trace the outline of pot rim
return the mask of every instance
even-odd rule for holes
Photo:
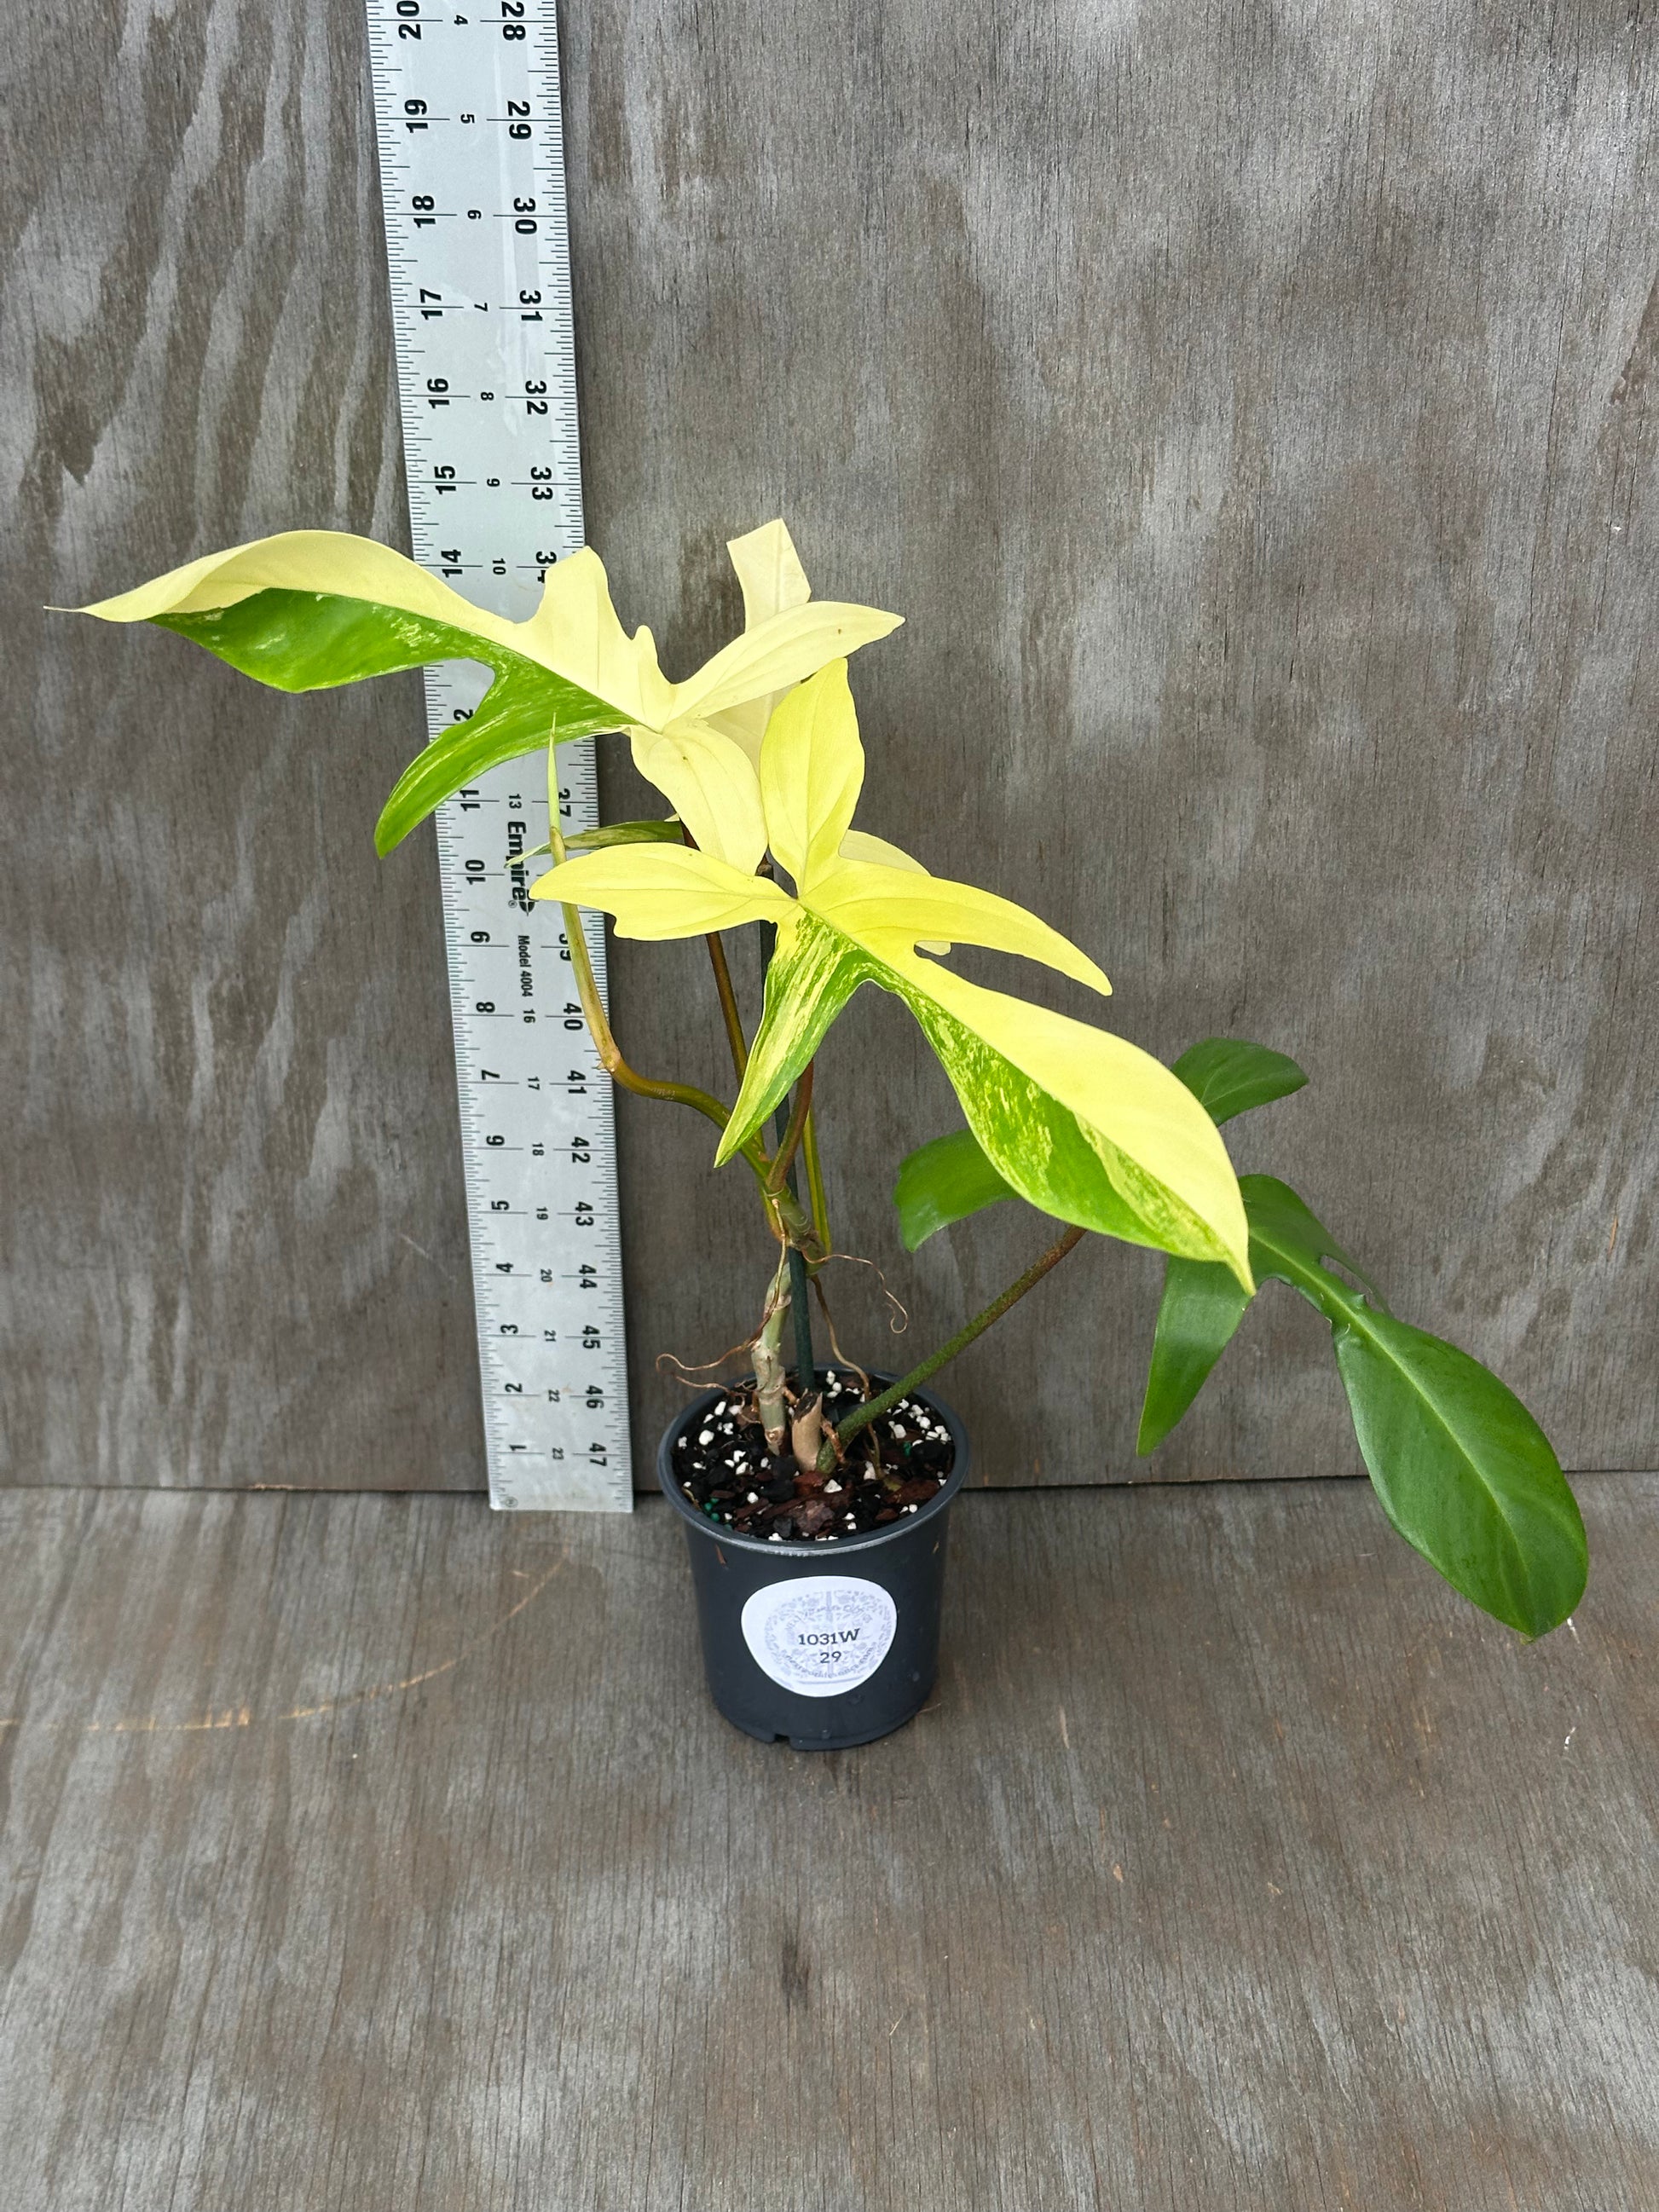
[[[743,1389],[750,1377],[707,1390],[691,1401],[664,1433],[657,1451],[659,1486],[687,1524],[711,1540],[776,1561],[842,1557],[868,1552],[908,1536],[947,1509],[964,1483],[971,1463],[968,1432],[952,1407],[927,1386],[918,1386],[908,1395],[923,1401],[945,1423],[953,1444],[953,1466],[943,1488],[916,1511],[878,1529],[866,1530],[850,1537],[774,1540],[742,1534],[725,1524],[710,1521],[681,1491],[672,1464],[675,1438],[719,1398]],[[865,1371],[884,1389],[898,1379],[872,1368]],[[845,1363],[825,1362],[825,1368],[844,1369]]]

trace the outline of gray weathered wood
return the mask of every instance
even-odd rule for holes
[[[477,1485],[482,1449],[434,854],[381,871],[367,839],[380,795],[420,737],[419,679],[386,683],[316,707],[238,683],[157,633],[135,639],[39,611],[301,520],[398,535],[404,497],[358,8],[185,3],[170,9],[78,7],[14,21],[3,202],[12,252],[0,325],[0,475],[13,519],[4,538],[5,865],[0,868],[0,1095],[4,1097],[3,1459],[13,1481]]]
[[[682,671],[734,617],[720,540],[781,507],[823,588],[898,606],[910,625],[858,667],[874,774],[865,819],[927,860],[1029,897],[1106,963],[1125,1032],[1168,1054],[1206,1031],[1244,1032],[1299,1054],[1315,1086],[1238,1137],[1241,1158],[1291,1174],[1414,1317],[1461,1338],[1522,1389],[1577,1467],[1652,1464],[1655,1400],[1632,1352],[1659,1324],[1652,1220],[1654,966],[1633,950],[1652,873],[1655,156],[1653,44],[1640,15],[1599,7],[1198,11],[1159,0],[1127,12],[616,2],[564,25],[589,519],[629,620],[649,619]],[[400,532],[400,495],[357,0],[188,0],[21,21],[4,176],[9,265],[0,371],[9,714],[3,960],[10,1299],[1,1339],[8,1480],[463,1486],[482,1479],[432,863],[424,847],[377,872],[365,841],[378,795],[420,732],[412,684],[337,702],[275,703],[165,638],[88,637],[34,615],[235,538],[302,520]],[[1126,1476],[1157,1264],[1093,1249],[952,1379],[993,1482]],[[887,1268],[928,1340],[1015,1273],[1042,1232],[1007,1210],[902,1259],[884,1196],[898,1156],[953,1115],[899,1011],[865,996],[824,1058],[820,1097],[842,1241]],[[708,1185],[703,1125],[629,1103],[622,1133],[640,1462],[672,1397],[651,1355],[707,1358],[750,1327],[765,1254],[738,1177]],[[1262,1304],[1159,1473],[1291,1473],[1355,1464],[1317,1324],[1279,1297]],[[623,1038],[649,1071],[721,1077],[697,951],[622,947],[614,969]],[[842,1269],[838,1297],[854,1347],[892,1358],[866,1275]]]
[[[1658,1478],[1604,1477],[1582,1486],[1598,1571],[1576,1626],[1528,1650],[1464,1607],[1389,1535],[1359,1484],[1240,1485],[964,1499],[939,1692],[908,1731],[860,1753],[820,1756],[750,1743],[715,1717],[699,1682],[680,1537],[659,1505],[623,1523],[491,1521],[477,1500],[36,1493],[1,1501],[0,2152],[9,2212],[275,2205],[441,2212],[824,2207],[824,2212],[1131,2205],[1139,2212],[1646,2212],[1659,2198],[1659,1843],[1654,1822]]]

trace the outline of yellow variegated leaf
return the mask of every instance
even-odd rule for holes
[[[836,602],[813,602],[786,611],[731,642],[675,690],[674,713],[707,716],[751,699],[763,692],[783,690],[901,626],[901,617],[862,606]]]
[[[923,865],[895,844],[873,834],[854,829],[848,830],[840,845],[839,854],[842,859],[887,866],[925,877],[931,873]]]
[[[884,959],[798,902],[792,926],[780,927],[778,951],[767,976],[765,1010],[717,1159],[728,1158],[763,1123],[816,1050],[825,1030],[860,983],[874,982],[906,1001],[937,1054],[981,1149],[1015,1193],[1063,1221],[1185,1256],[1225,1263],[1249,1287],[1248,1243],[1237,1184],[1218,1132],[1170,1070],[1119,1037],[976,986],[899,949]]]
[[[81,610],[112,622],[158,621],[228,609],[268,590],[368,604],[445,626],[459,642],[473,637],[545,667],[617,709],[617,720],[656,724],[673,713],[673,689],[660,674],[650,632],[643,628],[630,640],[611,606],[603,563],[590,549],[582,549],[549,569],[540,608],[527,623],[510,622],[478,607],[387,546],[345,533],[306,531],[284,533],[199,559],[132,591]]]
[[[757,773],[765,726],[781,694],[765,693],[757,698],[707,717],[707,724],[737,743]]]
[[[743,871],[706,852],[682,846],[651,843],[617,847],[569,860],[544,875],[531,888],[531,896],[598,908],[612,914],[619,936],[659,941],[703,934],[762,919],[783,920],[793,907],[786,893],[770,880]]]
[[[842,841],[839,855],[845,860],[869,862],[923,876],[929,874],[924,866],[896,845],[871,833],[851,829]],[[918,939],[919,949],[942,957],[953,949],[949,940]]]
[[[743,592],[746,631],[754,631],[777,615],[809,601],[811,589],[787,528],[780,519],[728,543],[727,550]],[[710,717],[721,732],[740,744],[757,769],[765,728],[780,695],[769,691]]]
[[[754,630],[777,615],[805,604],[811,598],[811,586],[788,530],[780,518],[727,543],[727,551],[743,592],[746,629]]]
[[[786,696],[774,713],[762,748],[760,781],[769,842],[775,856],[805,895],[818,876],[836,861],[842,839],[848,834],[862,786],[865,765],[844,659],[834,661]]]
[[[764,977],[764,1012],[753,1042],[731,1121],[716,1152],[716,1165],[723,1164],[759,1128],[816,1052],[822,1037],[853,993],[871,976],[868,964],[843,937],[819,923],[799,904],[790,901],[787,915],[779,922],[775,945]],[[731,1132],[740,1126],[746,1134],[732,1140]]]
[[[1034,958],[1106,994],[1111,987],[1099,968],[1051,927],[1018,905],[979,890],[933,877],[903,854],[897,868],[882,860],[845,858],[848,845],[864,836],[849,826],[862,787],[865,762],[844,662],[836,662],[787,695],[774,714],[762,752],[761,785],[770,848],[795,878],[804,902],[882,958],[895,951],[908,955],[918,944],[969,943]],[[866,849],[897,850],[870,837]]]
[[[735,742],[708,725],[693,721],[676,723],[669,731],[659,733],[636,727],[630,732],[633,760],[640,773],[665,795],[702,850],[752,876],[765,852],[766,835],[757,775],[748,757]]]
[[[1245,1288],[1252,1288],[1247,1222],[1235,1172],[1215,1122],[1170,1070],[1148,1053],[1108,1031],[974,984],[932,962],[899,952],[884,962],[909,987],[903,994],[938,1048],[943,1042],[921,1000],[926,1000],[1067,1110],[1100,1159],[1115,1189],[1142,1221],[1159,1231],[1152,1240],[1165,1249],[1226,1261]],[[1005,1104],[996,1084],[984,1091],[947,1059],[946,1066],[974,1133],[1013,1188],[1030,1196],[1033,1163],[996,1123]]]
[[[534,616],[519,629],[523,652],[562,672],[573,674],[585,687],[608,699],[624,696],[639,700],[639,708],[628,720],[659,727],[678,711],[678,688],[662,677],[650,630],[642,626],[630,640],[614,611],[605,568],[598,554],[584,547],[546,569],[542,600]]]
[[[886,961],[909,957],[917,944],[929,938],[969,944],[1036,960],[1107,996],[1111,986],[1098,966],[1052,927],[1013,902],[963,884],[879,865],[836,859],[815,876],[802,902],[836,927]]]
[[[101,619],[125,623],[223,610],[265,590],[278,590],[361,601],[416,616],[520,654],[617,706],[622,720],[659,729],[679,715],[714,713],[783,687],[899,626],[900,617],[852,604],[789,605],[727,646],[685,683],[672,685],[661,674],[648,629],[629,638],[614,613],[603,564],[592,550],[584,548],[548,569],[541,605],[527,622],[514,623],[481,609],[387,546],[347,533],[302,531],[283,533],[198,559],[132,591],[80,610]]]
[[[375,541],[339,532],[295,530],[200,557],[134,589],[78,611],[115,623],[154,620],[162,614],[198,612],[228,606],[264,589],[319,592],[394,606],[505,641],[516,625],[486,614],[404,556]]]
[[[386,851],[447,795],[495,763],[553,741],[626,727],[662,732],[682,725],[706,733],[708,714],[752,707],[753,721],[781,688],[896,627],[896,617],[858,605],[794,604],[799,565],[779,525],[744,552],[754,615],[775,597],[780,605],[681,685],[663,677],[649,629],[628,636],[616,616],[601,561],[586,548],[548,569],[540,607],[526,623],[510,622],[476,606],[402,556],[373,541],[337,532],[292,532],[202,558],[136,590],[83,610],[110,622],[151,621],[179,631],[254,678],[292,692],[326,688],[422,665],[471,659],[490,667],[495,678],[478,712],[441,734],[398,781],[377,827],[377,846]],[[734,853],[753,845],[756,806],[744,799],[721,835]],[[678,799],[689,763],[665,757]],[[745,751],[731,731],[714,733]]]

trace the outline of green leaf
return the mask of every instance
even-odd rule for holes
[[[912,1252],[935,1232],[992,1204],[1018,1196],[993,1165],[970,1130],[965,1129],[931,1140],[906,1157],[900,1167],[893,1194],[906,1249]]]
[[[1137,1449],[1142,1456],[1157,1447],[1184,1415],[1238,1327],[1249,1301],[1230,1271],[1212,1265],[1172,1259],[1166,1271],[1144,1398]],[[1292,1285],[1330,1318],[1340,1318],[1358,1299],[1322,1262],[1333,1258],[1369,1289],[1374,1306],[1387,1311],[1382,1294],[1292,1189],[1271,1176],[1247,1176],[1239,1179],[1250,1232],[1250,1264],[1258,1284],[1272,1276]],[[1237,1097],[1242,1083],[1217,1086],[1218,1097]],[[1190,1060],[1207,1047],[1198,1047],[1182,1059]],[[1244,1046],[1243,1052],[1255,1054],[1261,1048]]]
[[[1527,1409],[1496,1376],[1462,1350],[1400,1321],[1339,1279],[1322,1262],[1331,1257],[1358,1276],[1359,1271],[1295,1193],[1270,1176],[1246,1176],[1240,1181],[1251,1226],[1251,1258],[1259,1279],[1273,1274],[1300,1290],[1328,1319],[1360,1449],[1384,1511],[1399,1533],[1469,1601],[1526,1636],[1540,1635],[1565,1620],[1583,1593],[1588,1549],[1578,1510],[1547,1440]]]
[[[1168,1261],[1140,1419],[1136,1451],[1142,1456],[1152,1450],[1183,1416],[1237,1330],[1250,1299],[1230,1269],[1221,1265],[1173,1257]]]
[[[376,853],[384,857],[445,800],[499,764],[553,744],[561,744],[617,727],[616,713],[532,663],[525,662],[500,674],[471,717],[441,734],[421,752],[400,776],[383,807],[374,833]]]
[[[1570,1616],[1583,1594],[1589,1568],[1587,1544],[1580,1513],[1552,1447],[1528,1411],[1497,1376],[1458,1348],[1386,1315],[1369,1311],[1334,1328],[1336,1355],[1363,1456],[1386,1515],[1396,1531],[1466,1598],[1528,1638],[1546,1633]]]
[[[1267,1274],[1289,1283],[1334,1322],[1360,1304],[1358,1296],[1322,1263],[1332,1258],[1364,1286],[1374,1308],[1387,1312],[1387,1302],[1371,1278],[1334,1239],[1293,1189],[1271,1176],[1252,1175],[1239,1179],[1249,1225],[1252,1255],[1262,1255],[1257,1279]]]
[[[1258,1283],[1274,1277],[1298,1290],[1332,1324],[1334,1347],[1363,1457],[1389,1522],[1461,1595],[1528,1637],[1546,1633],[1568,1617],[1584,1589],[1588,1555],[1581,1517],[1553,1449],[1533,1417],[1503,1382],[1465,1352],[1395,1318],[1353,1261],[1295,1192],[1272,1176],[1246,1176],[1239,1182],[1250,1227],[1250,1263]],[[1139,1449],[1151,1450],[1182,1418],[1236,1330],[1247,1302],[1227,1269],[1172,1258],[1167,1270],[1141,1419]],[[1331,1271],[1332,1260],[1367,1287],[1365,1295]]]
[[[1239,1114],[1304,1088],[1308,1079],[1302,1068],[1289,1056],[1244,1040],[1212,1037],[1193,1046],[1173,1064],[1173,1073],[1185,1084],[1219,1125]]]
[[[619,845],[647,842],[684,843],[681,825],[678,817],[665,819],[647,819],[599,825],[565,839],[568,852],[599,850]]]
[[[273,588],[259,591],[226,607],[150,617],[153,624],[186,637],[240,672],[270,687],[293,693],[326,689],[436,662],[471,659],[499,668],[505,659],[518,659],[503,647],[459,627],[408,610],[324,592]]]

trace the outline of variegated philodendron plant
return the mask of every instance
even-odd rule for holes
[[[447,660],[483,663],[493,679],[477,711],[421,751],[387,799],[374,837],[385,854],[447,799],[500,762],[547,749],[554,860],[532,895],[561,902],[583,1004],[604,1063],[625,1087],[695,1107],[720,1126],[716,1165],[740,1157],[753,1176],[778,1255],[752,1346],[759,1414],[770,1436],[830,1467],[857,1431],[963,1348],[1090,1232],[1152,1247],[1170,1255],[1139,1433],[1144,1452],[1177,1422],[1230,1340],[1261,1279],[1291,1284],[1328,1321],[1361,1449],[1385,1513],[1398,1532],[1473,1602],[1529,1637],[1567,1619],[1586,1579],[1586,1545],[1578,1511],[1547,1438],[1512,1393],[1468,1355],[1400,1320],[1298,1196],[1273,1177],[1236,1176],[1218,1129],[1231,1116],[1300,1088],[1303,1073],[1285,1055],[1238,1040],[1209,1039],[1170,1067],[1107,1030],[964,980],[942,959],[956,944],[987,947],[1039,961],[1104,997],[1110,986],[1093,960],[1018,905],[939,876],[854,822],[866,777],[847,657],[897,628],[898,617],[858,605],[815,600],[787,530],[777,521],[731,544],[745,609],[745,629],[684,683],[663,676],[649,631],[622,629],[599,556],[586,549],[550,568],[538,611],[521,624],[489,615],[386,546],[335,532],[292,532],[199,560],[86,613],[173,629],[263,684],[301,692]],[[951,1081],[967,1126],[923,1146],[901,1164],[895,1196],[907,1247],[994,1202],[1018,1200],[1064,1225],[1064,1234],[1013,1285],[898,1384],[830,1429],[819,1425],[807,1311],[808,1286],[833,1250],[811,1112],[813,1057],[828,1028],[866,981],[908,1006]],[[620,1054],[595,988],[576,908],[602,908],[632,939],[706,938],[738,1085],[732,1106],[689,1085],[641,1078]],[[562,838],[553,761],[559,743],[619,731],[672,814]],[[761,1022],[747,1038],[721,951],[722,933],[756,922],[774,932]],[[789,1390],[782,1352],[791,1328],[797,1389]]]

